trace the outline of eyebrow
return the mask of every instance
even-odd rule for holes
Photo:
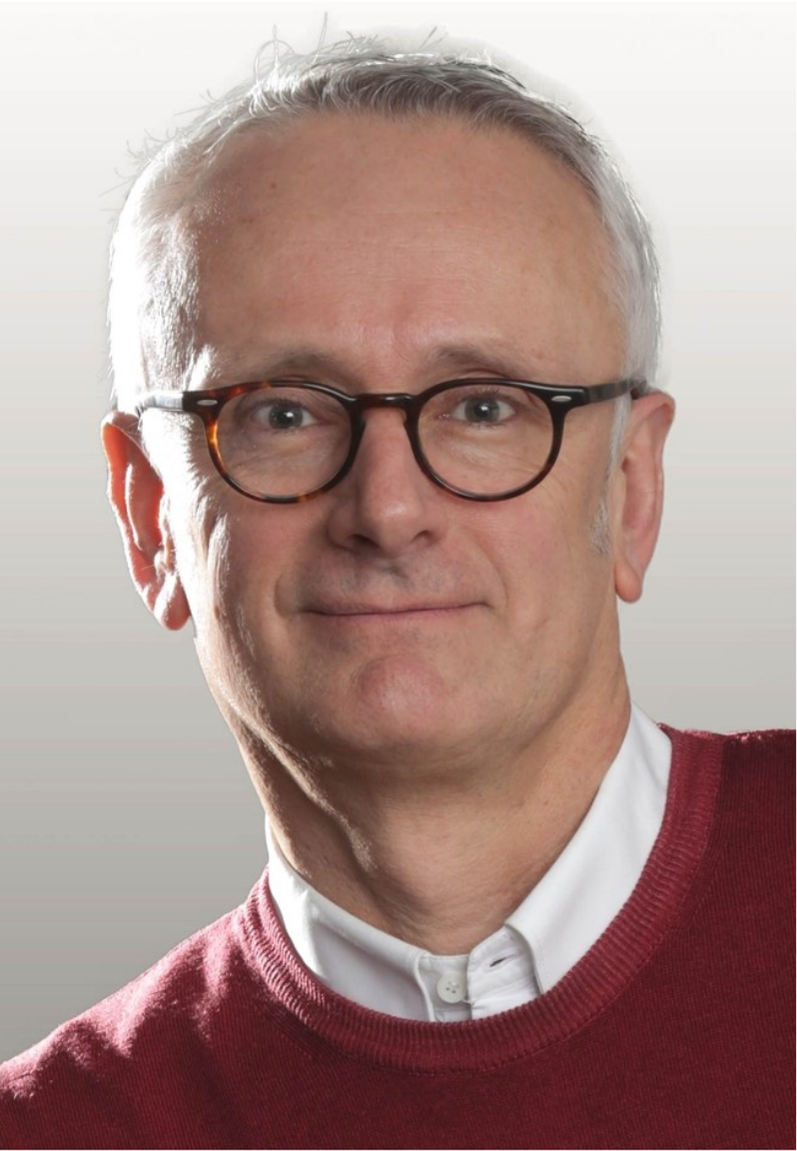
[[[358,388],[364,385],[363,374],[332,352],[307,343],[248,360],[227,360],[222,356],[216,359],[211,375],[220,384],[275,379],[294,373],[325,379],[331,378],[352,388]],[[477,342],[459,341],[436,346],[421,356],[423,373],[441,373],[441,378],[450,373],[482,371],[486,374],[518,379],[535,379],[546,370],[551,372],[551,358],[538,351],[522,355],[503,339],[487,339]]]

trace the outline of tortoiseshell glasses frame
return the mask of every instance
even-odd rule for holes
[[[419,393],[362,393],[353,395],[321,383],[280,379],[241,383],[203,390],[153,393],[142,399],[135,409],[136,418],[151,409],[194,414],[202,420],[209,452],[214,466],[229,485],[246,497],[263,502],[284,504],[299,503],[318,496],[332,488],[345,477],[353,465],[366,425],[363,414],[374,408],[397,409],[404,413],[406,430],[415,459],[423,472],[433,483],[459,497],[478,502],[494,502],[515,498],[541,483],[554,466],[561,448],[565,420],[569,412],[576,408],[612,400],[628,394],[635,400],[645,391],[644,380],[626,379],[589,386],[565,386],[504,378],[485,377],[449,380],[435,385]],[[503,386],[518,390],[543,403],[550,416],[550,447],[542,465],[523,482],[504,491],[488,492],[470,491],[448,481],[434,468],[425,454],[419,430],[419,422],[423,408],[442,393],[455,389],[496,389]],[[219,444],[219,420],[226,405],[240,397],[261,391],[272,391],[277,395],[283,388],[336,401],[348,416],[349,426],[348,450],[329,476],[310,490],[285,494],[267,494],[249,489],[229,471]]]

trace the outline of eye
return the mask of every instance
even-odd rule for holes
[[[257,414],[258,420],[267,421],[270,427],[276,430],[292,430],[306,427],[316,422],[314,418],[307,408],[295,402],[276,401],[269,403],[262,403]]]
[[[466,396],[454,405],[450,412],[450,419],[460,420],[470,425],[494,425],[511,419],[516,413],[515,407],[508,399],[497,394],[483,393]]]
[[[305,404],[293,399],[258,396],[249,398],[247,403],[241,405],[240,417],[261,428],[276,431],[289,431],[305,429],[317,423],[317,419]]]

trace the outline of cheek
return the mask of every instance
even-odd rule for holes
[[[549,628],[559,644],[565,636],[578,634],[600,610],[611,590],[611,560],[596,545],[595,536],[602,491],[570,480],[565,470],[560,477],[546,478],[547,492],[533,491],[526,497],[530,504],[528,513],[513,524],[508,520],[501,528],[501,549],[507,560],[506,592],[512,620],[529,633],[539,635],[541,629]]]
[[[220,615],[228,581],[229,565],[229,531],[227,523],[215,500],[199,488],[192,487],[191,497],[170,502],[169,516],[175,521],[175,537],[179,575],[188,599],[198,640],[202,641]]]
[[[215,491],[200,487],[193,489],[193,497],[184,508],[186,530],[182,533],[178,547],[179,570],[192,612],[197,655],[209,687],[223,713],[231,720],[233,713],[249,709],[257,697],[252,672],[256,662],[256,638],[252,628],[252,613],[246,607],[250,590],[247,581],[240,576],[251,569],[241,551],[234,517]]]
[[[291,586],[291,524],[282,514],[286,510],[256,503],[213,482],[195,488],[186,523],[192,523],[186,542],[190,587],[187,591],[192,609],[196,603],[195,623],[200,656],[225,674],[246,675],[251,667],[261,664],[266,653],[280,651],[284,619],[279,606],[285,598],[285,587]]]
[[[188,600],[197,637],[201,638],[207,633],[216,615],[228,580],[232,518],[226,492],[229,488],[213,468],[201,431],[189,423],[185,427],[155,428],[148,438],[147,447],[163,481],[165,497],[165,513],[175,548],[178,573]]]
[[[231,579],[234,568],[232,560],[236,518],[236,502],[241,500],[215,470],[209,456],[203,432],[197,421],[189,418],[184,427],[157,428],[148,441],[148,448],[162,478],[166,497],[166,512],[176,549],[178,572],[189,602],[197,635],[202,638],[223,612],[225,600],[229,599]]]

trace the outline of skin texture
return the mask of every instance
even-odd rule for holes
[[[479,505],[437,489],[416,467],[399,412],[373,411],[353,470],[336,489],[304,504],[282,507],[248,501],[225,484],[211,466],[198,420],[148,413],[142,443],[120,412],[104,428],[111,492],[135,583],[160,622],[175,629],[193,618],[198,652],[211,690],[235,734],[286,858],[326,896],[382,929],[442,954],[466,951],[497,927],[556,858],[579,824],[624,736],[630,706],[618,641],[616,598],[636,599],[653,549],[661,516],[661,456],[674,408],[669,397],[658,393],[634,402],[617,464],[606,484],[613,403],[571,412],[559,461],[541,486],[509,502]],[[490,375],[590,385],[619,377],[623,362],[623,332],[604,289],[605,241],[585,191],[558,163],[512,133],[439,120],[387,122],[374,116],[324,114],[305,118],[284,131],[250,133],[232,142],[182,210],[175,233],[197,266],[197,313],[190,361],[179,387],[215,386],[276,375],[318,380],[350,391],[419,391],[445,378]],[[603,498],[608,508],[610,547],[600,555],[592,531]]]

